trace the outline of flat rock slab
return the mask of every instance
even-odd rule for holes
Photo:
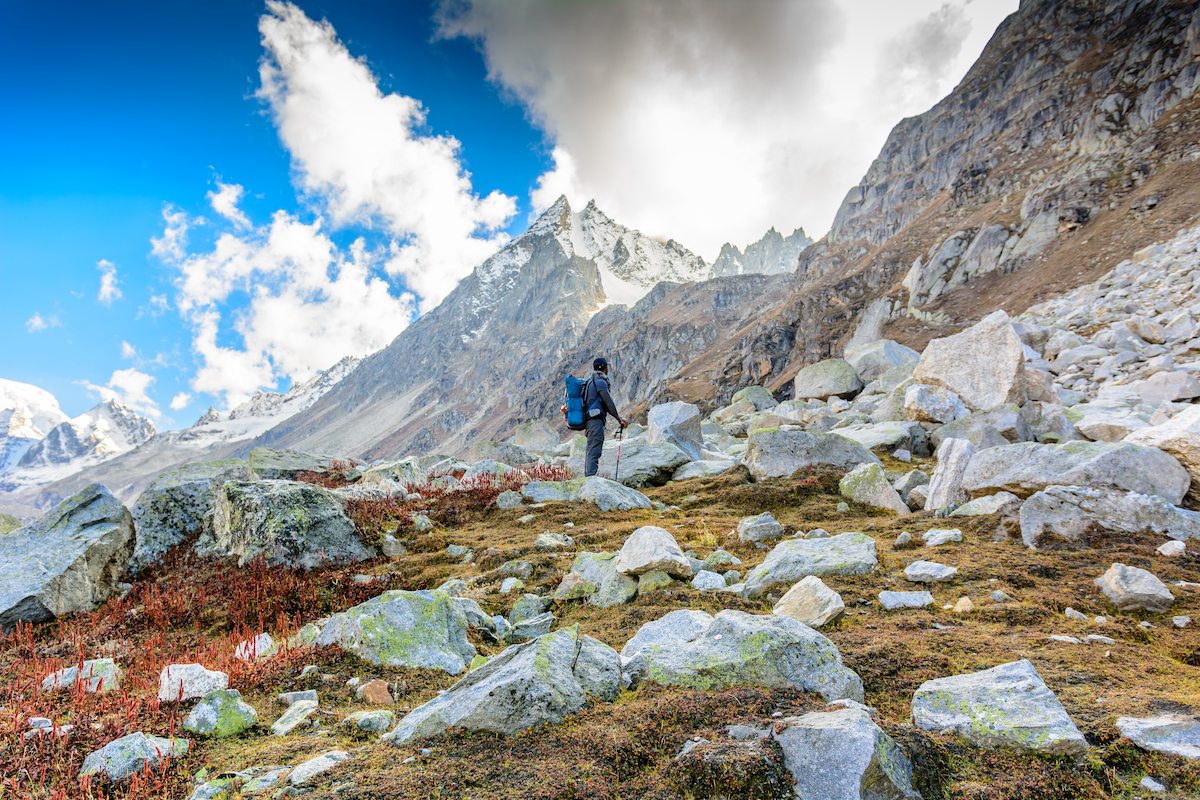
[[[912,722],[924,730],[959,734],[977,746],[989,749],[1005,749],[1049,755],[1083,756],[1087,749],[1087,743],[1057,699],[1028,660],[1020,660],[978,672],[925,681],[918,689],[912,703]]]
[[[310,782],[319,775],[332,769],[339,764],[352,758],[349,753],[339,750],[332,750],[307,760],[292,770],[288,777],[288,783],[294,786],[302,786]]]
[[[37,521],[0,536],[0,632],[7,633],[19,622],[42,623],[70,613],[89,610],[96,604],[104,602],[116,591],[119,577],[128,564],[135,547],[135,534],[131,513],[103,486],[94,482],[60,503]]]
[[[877,594],[881,604],[886,610],[894,610],[902,608],[922,608],[934,604],[934,599],[931,593],[927,591],[911,592],[884,591]]]
[[[170,758],[180,758],[187,754],[190,742],[184,738],[167,739],[138,732],[120,738],[89,754],[82,765],[80,776],[95,775],[114,783],[122,783],[129,780],[135,773],[143,771],[147,766],[157,767]]]
[[[913,582],[930,583],[951,581],[958,573],[957,568],[925,560],[918,560],[908,565],[904,571],[905,578]]]
[[[714,617],[706,612],[689,609],[681,609],[669,613],[657,620],[643,624],[632,638],[626,642],[621,651],[622,660],[631,658],[643,648],[649,645],[677,645],[691,641],[700,635],[711,626]]]
[[[312,454],[289,450],[279,450],[263,447],[251,449],[248,458],[249,466],[256,478],[264,480],[281,480],[294,481],[300,474],[309,472],[322,473],[334,471],[336,461],[349,465],[347,470],[340,470],[349,481],[357,480],[363,474],[359,468],[351,464],[351,460],[328,455]]]
[[[1194,717],[1182,714],[1164,714],[1146,718],[1118,717],[1116,724],[1121,734],[1145,750],[1171,753],[1191,759],[1200,759],[1200,721]]]
[[[848,532],[833,537],[818,539],[794,539],[781,542],[768,555],[763,563],[749,572],[746,577],[744,595],[751,598],[759,596],[778,584],[792,584],[809,575],[860,575],[873,571],[878,564],[875,542],[871,537],[859,532]]]
[[[800,430],[785,430],[778,428],[768,428],[751,432],[744,462],[756,480],[790,476],[798,470],[832,468],[847,472],[860,464],[882,464],[876,456],[860,444],[844,437],[829,433],[810,433]]]
[[[678,468],[672,478],[673,482],[698,478],[709,478],[718,476],[737,466],[739,462],[733,459],[726,459],[708,458],[687,463]]]
[[[286,736],[296,728],[307,721],[318,709],[318,702],[311,700],[300,700],[290,705],[286,711],[271,726],[271,734],[277,736]]]
[[[624,485],[600,476],[588,477],[559,482],[553,481],[535,481],[524,485],[521,490],[521,495],[535,503],[552,502],[589,502],[595,504],[604,512],[617,510],[652,509],[651,501],[643,494]]]

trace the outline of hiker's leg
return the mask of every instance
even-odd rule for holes
[[[603,447],[605,428],[603,419],[590,419],[586,421],[587,443],[585,462],[585,477],[593,476],[597,474]]]

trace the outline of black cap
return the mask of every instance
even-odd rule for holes
[[[608,363],[606,359],[602,357],[596,357],[593,362],[593,369],[598,370],[603,369],[608,367]]]

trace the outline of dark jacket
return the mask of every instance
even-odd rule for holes
[[[598,406],[601,419],[607,414],[619,420],[620,415],[610,395],[610,385],[608,377],[597,370],[588,383],[584,405],[586,418],[592,418],[590,412],[598,397],[600,401]]]

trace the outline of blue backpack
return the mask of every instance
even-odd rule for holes
[[[587,392],[587,386],[591,379],[582,381],[573,376],[567,376],[565,380],[566,392],[565,404],[563,408],[568,428],[577,431],[586,429],[586,417],[585,400]]]

